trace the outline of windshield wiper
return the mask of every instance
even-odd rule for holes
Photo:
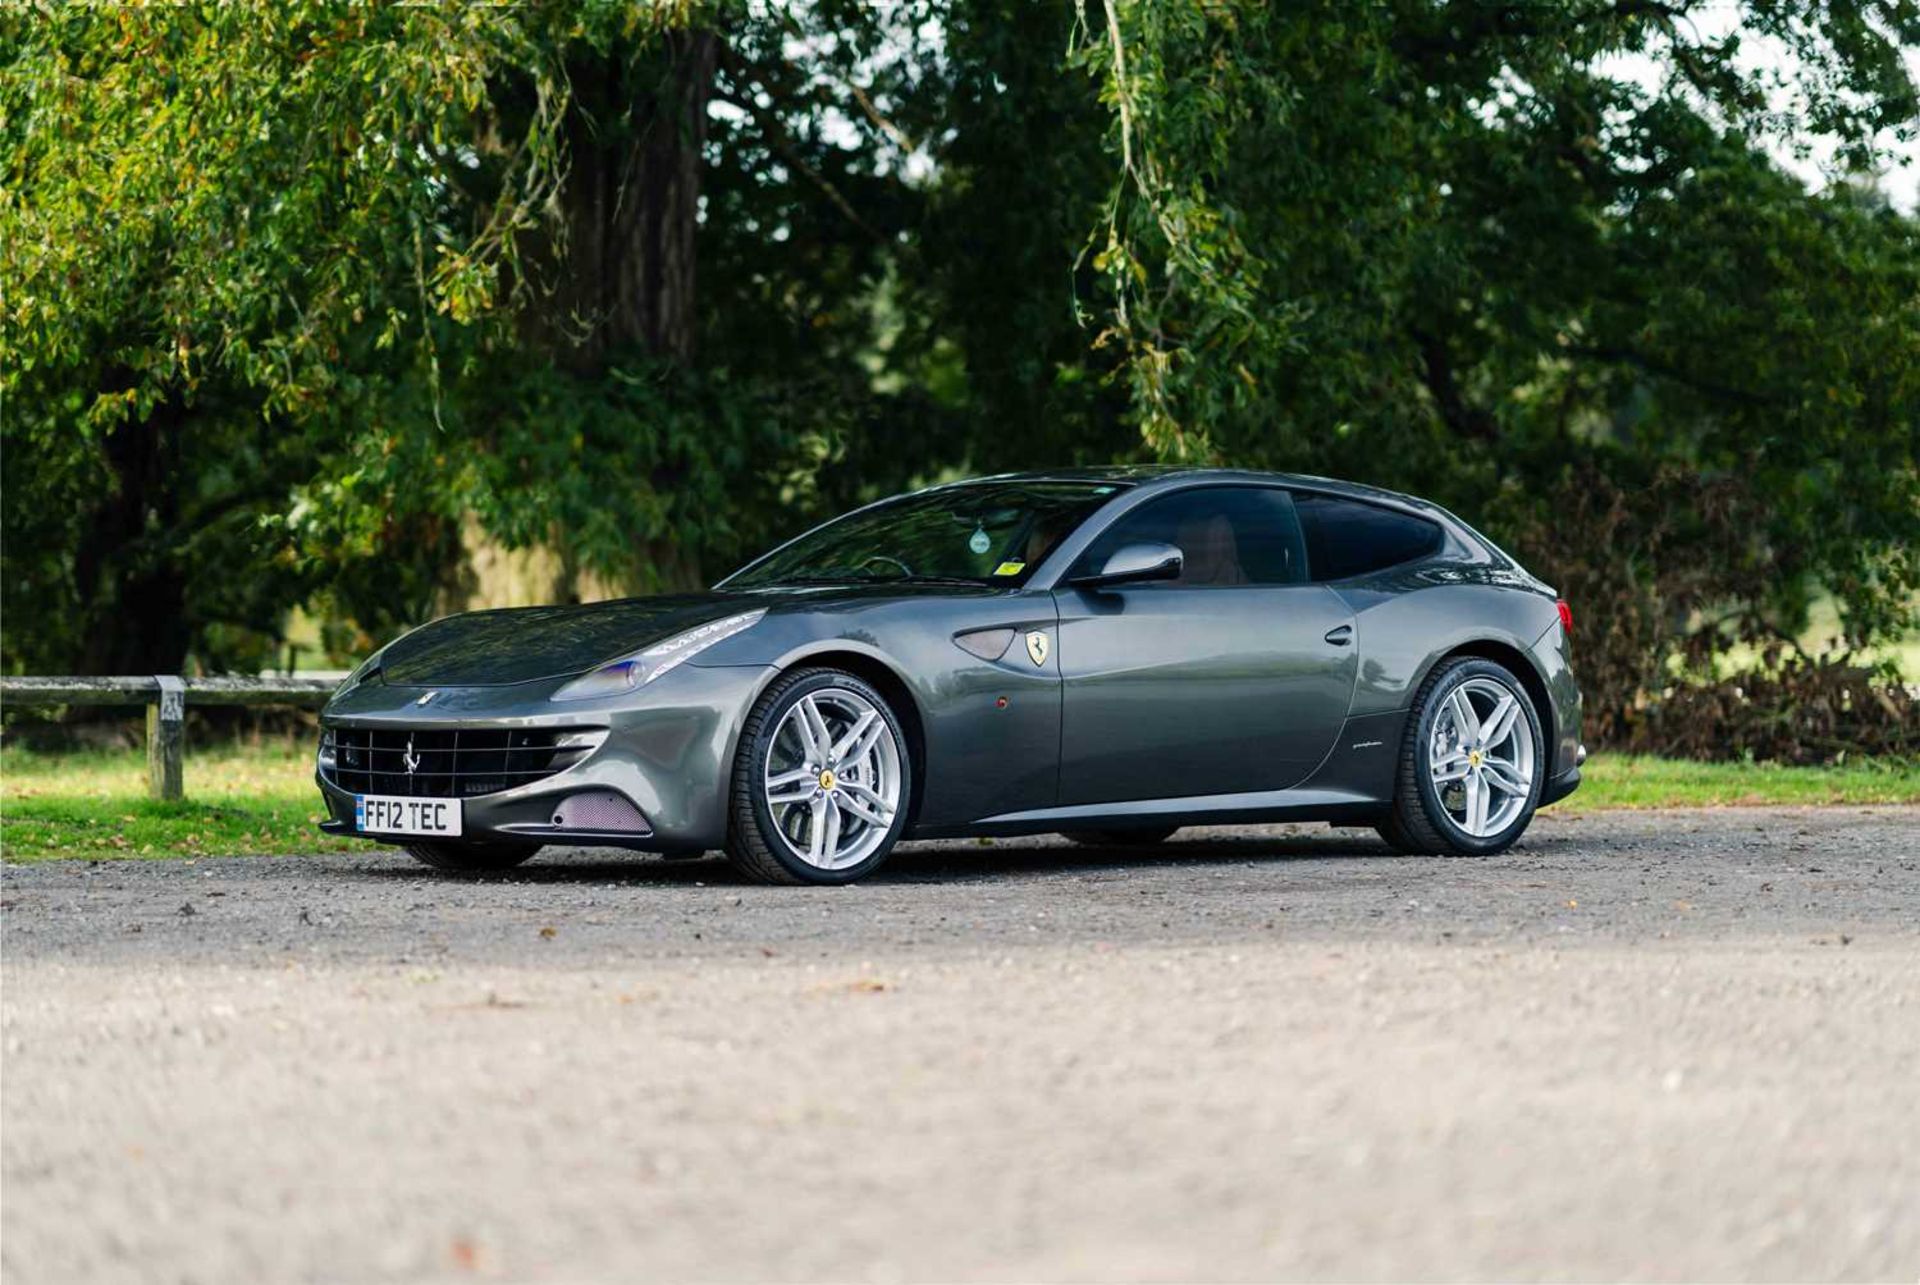
[[[894,576],[869,576],[863,578],[862,583],[912,583],[980,587],[988,584],[986,580],[970,577],[915,573],[910,575]]]
[[[848,584],[875,585],[916,584],[948,585],[970,587],[985,587],[989,582],[975,578],[915,573],[909,574],[881,575],[849,572],[829,575],[784,576],[762,587],[833,585]]]

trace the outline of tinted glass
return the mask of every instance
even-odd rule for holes
[[[1073,570],[1073,574],[1094,574],[1118,548],[1130,543],[1153,542],[1172,544],[1182,550],[1183,566],[1179,579],[1154,583],[1177,587],[1215,587],[1301,583],[1307,579],[1307,553],[1291,497],[1283,490],[1255,487],[1203,487],[1176,493],[1148,503],[1123,518],[1097,539]]]
[[[782,584],[938,581],[964,581],[1010,587],[1023,583],[1051,549],[1095,510],[1123,489],[1122,485],[1060,482],[996,482],[964,485],[901,497],[845,516],[813,530],[724,582],[728,588],[752,588]]]
[[[1436,551],[1442,543],[1442,532],[1436,524],[1407,514],[1369,504],[1315,494],[1301,493],[1294,496],[1315,579],[1325,581],[1344,579],[1404,563]]]

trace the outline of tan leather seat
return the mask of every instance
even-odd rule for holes
[[[1036,521],[1025,542],[1024,556],[1025,562],[1030,565],[1036,564],[1044,557],[1055,541],[1056,533],[1050,526]]]
[[[1215,514],[1207,517],[1190,520],[1181,524],[1176,542],[1183,555],[1182,571],[1175,583],[1194,586],[1246,585],[1249,580],[1240,562],[1236,535],[1232,524],[1225,515]]]

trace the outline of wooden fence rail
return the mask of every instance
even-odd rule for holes
[[[336,678],[296,678],[213,677],[185,679],[171,675],[83,677],[0,677],[0,706],[146,705],[150,794],[157,799],[182,798],[184,767],[184,710],[186,705],[321,707],[339,684]]]

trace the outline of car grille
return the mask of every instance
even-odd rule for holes
[[[606,729],[425,729],[401,730],[338,727],[324,729],[319,763],[323,778],[349,793],[464,798],[497,792],[549,777],[580,762],[605,739]]]

